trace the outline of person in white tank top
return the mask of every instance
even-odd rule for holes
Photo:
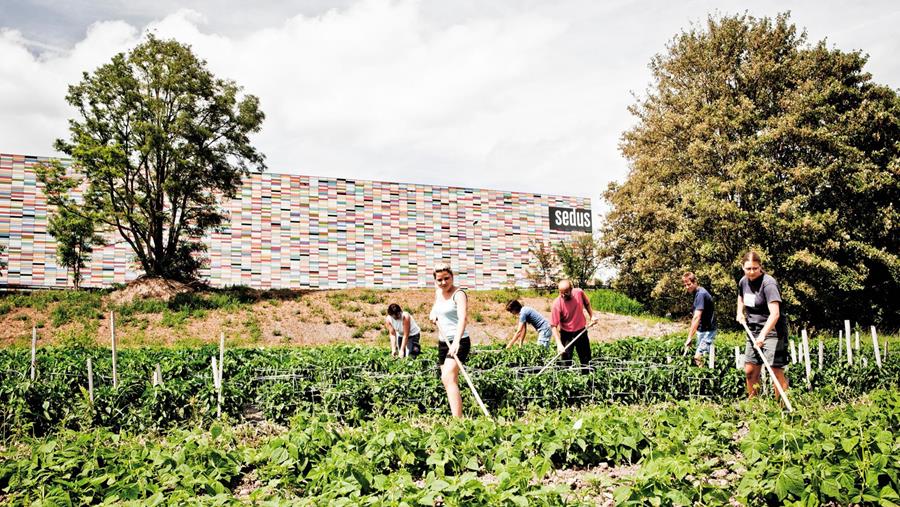
[[[415,357],[420,353],[420,328],[414,319],[408,312],[403,311],[397,303],[393,303],[388,306],[387,313],[384,324],[389,334],[391,347],[391,353],[392,357],[398,357],[402,358],[410,356]]]
[[[441,379],[446,391],[452,415],[457,418],[462,417],[462,401],[459,389],[458,378],[460,370],[459,364],[466,361],[472,345],[466,330],[467,318],[467,294],[455,285],[452,271],[449,265],[444,263],[436,265],[433,271],[436,289],[435,301],[430,314],[430,320],[436,324],[439,332],[439,341],[438,360],[441,371]]]

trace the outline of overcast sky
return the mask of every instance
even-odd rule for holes
[[[596,212],[603,208],[598,198],[610,180],[623,181],[629,169],[618,148],[620,136],[634,121],[625,108],[651,84],[647,63],[680,31],[705,20],[710,13],[770,16],[789,9],[794,23],[807,29],[811,42],[827,38],[829,45],[845,50],[860,49],[871,56],[867,67],[878,83],[900,88],[900,2],[757,1],[750,2],[664,1],[423,0],[419,1],[357,0],[323,1],[241,0],[0,0],[0,152],[54,156],[53,139],[67,136],[67,118],[75,116],[64,100],[67,86],[114,55],[137,45],[147,28],[192,45],[216,75],[232,79],[259,98],[267,119],[254,142],[266,156],[270,172],[455,185],[593,197]]]

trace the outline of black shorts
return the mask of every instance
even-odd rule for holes
[[[460,362],[465,363],[469,354],[471,347],[471,341],[469,337],[465,337],[460,340],[457,356]],[[445,341],[438,341],[438,364],[439,366],[443,365],[448,356],[449,346]]]

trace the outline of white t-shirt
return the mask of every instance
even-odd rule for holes
[[[403,311],[400,319],[395,319],[389,315],[387,317],[388,321],[394,329],[397,335],[397,336],[403,337],[403,319],[407,317],[409,318],[410,322],[409,336],[420,334],[421,330],[412,316],[407,311]]]

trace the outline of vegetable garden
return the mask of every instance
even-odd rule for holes
[[[784,414],[770,397],[745,402],[743,375],[730,355],[722,355],[713,368],[694,368],[680,353],[680,338],[653,340],[636,338],[595,345],[591,368],[556,367],[541,375],[536,374],[551,352],[532,346],[510,351],[480,347],[469,360],[469,370],[494,419],[479,417],[474,401],[464,392],[468,420],[449,421],[432,347],[416,360],[398,361],[385,350],[371,347],[227,349],[223,357],[221,399],[214,384],[210,359],[220,353],[216,347],[119,350],[117,387],[112,387],[110,350],[101,348],[49,348],[37,350],[34,381],[30,377],[30,350],[0,350],[0,434],[4,442],[0,472],[0,499],[10,503],[82,504],[128,502],[147,504],[192,502],[221,503],[262,500],[285,504],[492,505],[667,504],[866,503],[896,505],[900,464],[900,360],[889,354],[878,368],[864,345],[852,366],[840,357],[837,340],[825,339],[822,369],[812,368],[808,386],[802,365],[788,369],[796,412]],[[94,383],[91,401],[85,364],[92,358]],[[719,339],[720,350],[742,342],[735,335]],[[569,471],[585,479],[580,482],[558,479]],[[628,469],[624,477],[603,472]]]

